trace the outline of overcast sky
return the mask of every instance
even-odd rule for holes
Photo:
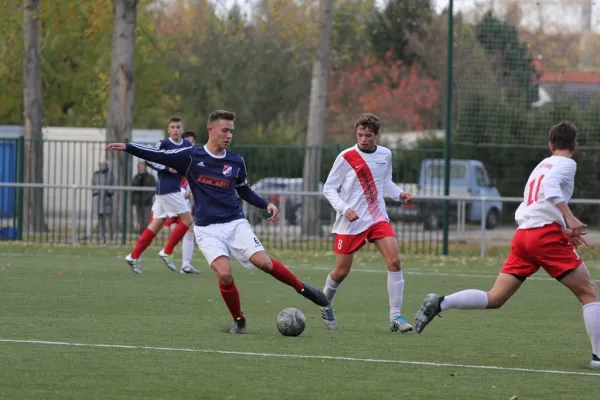
[[[545,7],[545,12],[542,19],[545,23],[570,27],[574,29],[580,29],[581,25],[581,10],[578,6],[572,7],[565,7],[565,4],[589,1],[593,3],[592,10],[592,24],[595,32],[600,33],[600,0],[520,0],[524,10],[524,24],[528,25],[535,28],[539,20],[537,10],[537,4],[543,4]],[[506,0],[454,0],[454,6],[455,12],[466,12],[484,4],[487,5],[503,3]],[[217,4],[219,9],[225,10],[236,2],[243,7],[245,5],[251,4],[253,0],[209,0]],[[450,0],[432,0],[436,10],[439,12],[448,6]],[[379,5],[383,6],[388,0],[376,0]]]
[[[454,0],[454,4],[455,8],[473,7],[477,0]],[[436,10],[440,11],[448,5],[449,0],[434,0],[433,2],[436,8]],[[235,3],[236,0],[211,0],[216,3],[220,3],[224,7],[228,7]],[[238,4],[243,5],[251,2],[250,1],[242,0],[237,0]],[[376,0],[379,4],[383,5],[387,0]]]

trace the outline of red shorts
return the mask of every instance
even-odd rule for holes
[[[356,235],[344,234],[336,234],[334,240],[334,252],[337,254],[351,254],[357,251],[367,243],[379,239],[386,237],[395,237],[394,231],[391,225],[388,221],[382,221],[373,225],[366,230]]]
[[[539,228],[523,229],[518,230],[512,240],[510,253],[501,271],[503,273],[510,274],[522,278],[526,278],[534,274],[541,266],[554,279],[580,266],[583,261],[572,244],[571,245],[563,234],[561,225],[555,224],[550,224]]]
[[[173,216],[175,217],[168,218],[163,225],[164,227],[168,227],[172,225],[172,224],[176,224],[179,223],[180,219],[179,216]],[[153,213],[151,213],[150,220],[151,223],[153,220]]]

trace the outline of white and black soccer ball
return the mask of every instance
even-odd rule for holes
[[[298,336],[304,331],[306,324],[306,319],[304,314],[299,310],[295,308],[286,308],[278,314],[277,321],[277,326],[280,333],[285,336]]]

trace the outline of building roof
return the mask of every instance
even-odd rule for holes
[[[542,83],[566,83],[589,84],[600,84],[600,73],[596,72],[570,71],[556,72],[545,71],[544,73],[543,71],[539,80]]]

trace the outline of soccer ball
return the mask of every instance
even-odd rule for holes
[[[306,324],[306,319],[304,314],[299,310],[295,308],[286,308],[278,314],[277,321],[277,326],[280,333],[285,336],[298,336],[304,331]]]

